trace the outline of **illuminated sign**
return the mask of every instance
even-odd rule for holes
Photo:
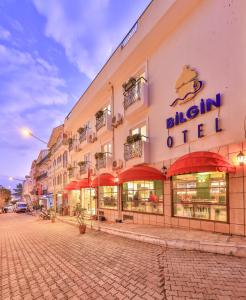
[[[166,128],[169,130],[181,124],[183,124],[190,120],[194,119],[200,115],[203,115],[209,112],[215,108],[219,108],[221,105],[221,94],[218,92],[214,98],[201,99],[198,105],[193,105],[188,108],[185,112],[181,111],[182,112],[176,111],[175,115],[166,119]],[[174,100],[170,106],[174,107],[178,104],[182,104],[194,98],[201,89],[203,85],[203,83],[197,79],[198,74],[195,70],[191,69],[187,66],[185,66],[180,77],[179,78],[176,83],[176,92],[178,93],[179,97]],[[203,128],[203,123],[197,125],[197,137],[200,138],[204,137],[205,135]],[[222,131],[220,124],[218,116],[214,122],[214,127],[216,133]],[[167,139],[167,146],[171,149],[174,145],[174,136],[169,135]],[[183,140],[184,144],[188,142],[188,130],[182,130]]]

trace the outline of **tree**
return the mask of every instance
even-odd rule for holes
[[[11,199],[11,191],[8,189],[2,186],[0,186],[0,207],[2,207],[8,203]]]
[[[22,195],[23,187],[21,183],[19,183],[19,185],[18,183],[14,189],[14,192],[12,194],[17,197],[21,197]]]

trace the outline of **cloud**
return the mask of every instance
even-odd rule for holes
[[[9,40],[11,36],[11,34],[8,30],[4,29],[1,25],[0,27],[0,40]]]
[[[88,77],[92,79],[101,68],[116,46],[131,27],[133,20],[136,21],[136,14],[139,14],[141,9],[139,4],[145,5],[149,2],[148,0],[136,1],[125,1],[120,2],[115,0],[100,0],[86,1],[74,0],[71,5],[71,1],[63,0],[44,1],[42,0],[33,0],[35,6],[39,13],[46,18],[45,31],[46,36],[53,39],[63,47],[68,58],[78,69]]]
[[[13,48],[2,45],[0,45],[0,72],[1,82],[0,101],[6,112],[22,111],[26,109],[34,107],[38,105],[43,106],[62,104],[66,104],[68,100],[68,96],[63,90],[65,86],[65,81],[58,76],[58,71],[56,66],[52,65],[37,55],[31,55],[30,53],[17,50]]]
[[[59,76],[57,67],[51,64],[36,53],[32,54],[28,52],[19,50],[10,46],[0,45],[0,81],[1,85],[0,92],[0,102],[1,106],[0,115],[0,138],[1,152],[5,151],[16,153],[16,157],[22,153],[17,154],[17,149],[24,151],[29,152],[28,156],[33,155],[33,151],[37,151],[37,148],[40,148],[40,144],[26,141],[20,135],[20,129],[24,126],[29,127],[41,137],[48,137],[53,127],[63,122],[65,114],[64,109],[68,101],[68,96],[65,91],[66,85],[65,81]],[[4,159],[1,154],[1,166],[5,164]]]

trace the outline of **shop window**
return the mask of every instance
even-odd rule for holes
[[[117,209],[118,205],[118,190],[117,186],[100,186],[99,189],[99,208],[106,208],[113,209]]]
[[[227,186],[226,173],[222,172],[207,172],[203,173],[195,173],[175,176],[172,178],[173,186],[172,194],[173,196],[173,214],[174,216],[190,218],[201,219],[225,222],[227,221]]]
[[[127,182],[123,184],[122,196],[123,206],[123,210],[128,211],[133,211],[145,213],[159,214],[163,214],[163,182],[158,180],[156,181],[137,181]]]

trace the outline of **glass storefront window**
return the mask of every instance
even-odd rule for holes
[[[227,222],[227,194],[226,173],[222,172],[204,172],[202,173],[196,173],[173,176],[172,180],[173,184],[173,188],[172,192],[173,196],[173,216],[192,218],[209,220]]]
[[[99,208],[106,208],[113,209],[117,209],[118,205],[118,187],[116,186],[100,186],[99,189]]]
[[[82,208],[86,209],[89,214],[94,215],[96,214],[96,200],[95,189],[93,188],[83,188],[82,190],[81,188],[82,204]]]
[[[163,214],[163,181],[132,181],[130,182],[123,183],[122,197],[123,205],[123,210],[128,211],[133,211],[146,213],[159,214]]]

